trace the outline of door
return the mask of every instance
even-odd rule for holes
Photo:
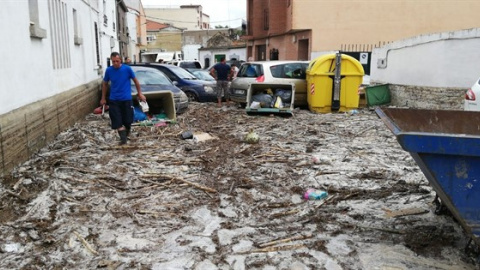
[[[259,61],[265,61],[266,59],[266,45],[257,45],[256,47],[257,55],[256,60]]]

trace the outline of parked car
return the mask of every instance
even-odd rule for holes
[[[177,66],[164,64],[152,63],[137,63],[132,66],[138,66],[149,67],[154,68],[162,72],[179,88],[185,93],[190,101],[208,102],[216,100],[215,86],[215,82],[211,82],[200,80],[193,75],[185,69]]]
[[[171,60],[173,61],[166,62],[166,64],[170,64],[181,67],[186,69],[188,68],[192,68],[201,69],[202,67],[201,63],[197,60]]]
[[[192,68],[188,68],[186,69],[196,77],[201,80],[213,82],[216,82],[215,78],[211,76],[211,75],[207,70],[201,69]]]
[[[280,84],[284,84],[294,83],[295,85],[294,105],[299,106],[307,106],[306,74],[306,70],[308,67],[309,61],[258,61],[256,62],[246,62],[241,65],[236,78],[232,82],[230,88],[232,101],[245,105],[247,97],[247,91],[250,84],[256,82]]]
[[[154,104],[150,104],[149,97],[149,93],[157,92],[162,91],[171,91],[173,94],[176,112],[178,114],[182,113],[188,109],[188,99],[187,95],[176,86],[172,82],[172,81],[161,72],[153,68],[137,66],[132,66],[132,68],[135,73],[136,77],[140,83],[141,88],[143,93],[147,99],[150,107],[155,107]],[[136,96],[137,92],[133,81],[131,81],[131,87],[132,95]]]
[[[480,111],[480,77],[473,85],[470,89],[468,89],[465,95],[464,106],[464,110],[471,111]]]

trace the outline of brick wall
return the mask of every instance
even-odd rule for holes
[[[389,87],[391,98],[391,106],[428,109],[463,110],[463,105],[466,89],[462,88],[451,88],[429,87],[398,85],[389,85]]]
[[[100,80],[96,80],[89,83],[54,96],[22,107],[8,113],[0,115],[0,174],[6,174],[19,164],[27,160],[35,153],[55,138],[57,134],[69,127],[89,113],[98,105],[100,97]]]

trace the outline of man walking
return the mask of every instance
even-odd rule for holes
[[[222,92],[228,105],[230,102],[230,95],[228,87],[228,81],[230,80],[231,74],[231,70],[230,65],[226,64],[226,60],[223,56],[220,60],[220,62],[214,65],[210,72],[213,77],[217,80],[217,88],[216,86],[217,94],[218,106],[220,107],[222,104]]]
[[[135,76],[135,74],[129,65],[122,65],[121,57],[118,52],[112,52],[110,57],[112,65],[106,69],[102,84],[102,97],[99,104],[103,106],[106,104],[106,95],[108,87],[108,82],[110,82],[109,107],[109,114],[111,121],[111,128],[117,130],[120,137],[120,144],[123,145],[127,143],[127,138],[130,132],[133,119],[133,106],[130,80],[133,80],[137,89],[138,97],[141,101],[146,101],[146,97],[142,94],[140,84]]]

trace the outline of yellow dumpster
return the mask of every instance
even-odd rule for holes
[[[363,67],[359,61],[350,56],[343,54],[336,57],[336,54],[328,54],[319,57],[311,61],[307,70],[307,103],[311,112],[326,113],[333,111],[345,112],[359,107],[359,98],[358,89],[362,82],[364,71]],[[335,84],[335,68],[340,65],[340,73],[337,72],[337,84]],[[337,63],[336,58],[340,59],[341,55],[341,61]]]

